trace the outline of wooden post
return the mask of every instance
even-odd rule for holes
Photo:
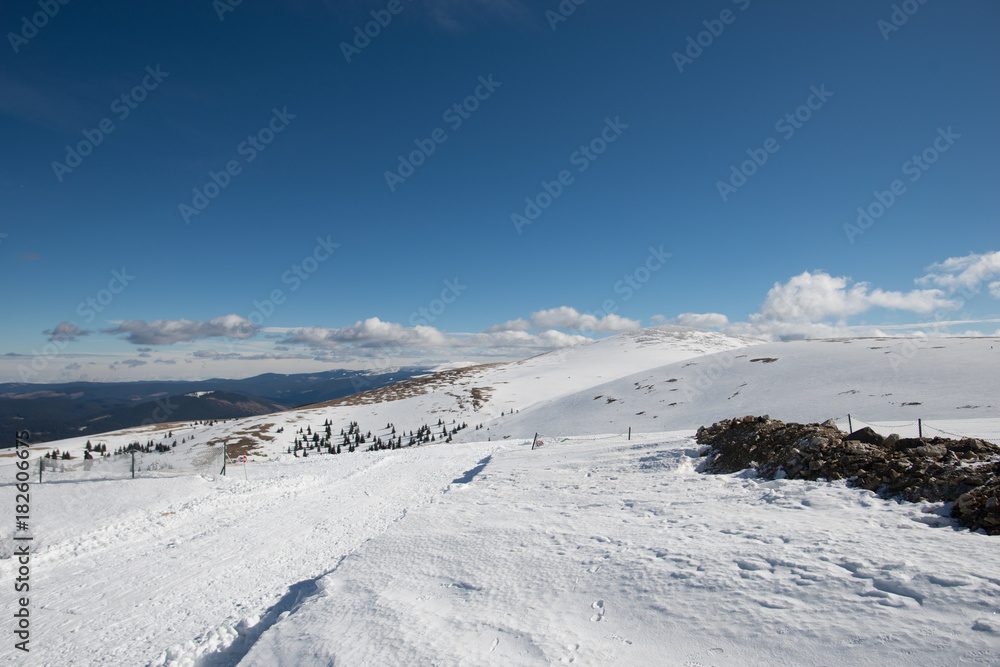
[[[630,442],[631,436],[631,427],[629,427],[628,430],[628,439]]]
[[[848,419],[848,423],[849,427],[848,432],[851,433],[853,432],[853,428],[851,419],[851,415],[848,413],[847,417]]]
[[[133,449],[131,453],[131,478],[134,479],[135,477],[135,450]]]
[[[922,420],[918,418],[918,437],[921,438],[923,437],[922,432]]]
[[[226,442],[223,442],[223,466],[221,471],[221,475],[226,476],[226,460],[227,456],[226,447]]]

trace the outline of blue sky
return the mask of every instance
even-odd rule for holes
[[[767,337],[928,333],[995,333],[1000,327],[1000,240],[997,235],[1000,92],[1000,8],[994,2],[769,2],[747,0],[688,3],[459,0],[249,3],[42,3],[6,2],[0,15],[6,43],[0,48],[0,212],[0,251],[5,319],[0,338],[0,381],[108,380],[199,377],[517,358],[639,326],[679,323]]]

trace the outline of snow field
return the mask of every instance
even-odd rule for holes
[[[654,438],[557,445],[533,451],[520,444],[479,461],[476,471],[346,557],[292,615],[262,634],[240,665],[385,664],[436,665],[484,664],[767,665],[840,664],[899,665],[995,664],[1000,658],[1000,635],[996,631],[1000,599],[1000,564],[993,538],[952,527],[937,505],[902,505],[838,484],[756,480],[747,476],[697,475],[692,441],[676,433]]]
[[[336,565],[339,559],[422,503],[443,492],[453,477],[499,447],[499,444],[428,448],[333,457],[292,458],[267,465],[248,466],[248,482],[239,469],[228,477],[198,476],[42,484],[32,486],[32,527],[36,538],[32,560],[32,650],[25,665],[118,665],[164,664],[167,654],[177,656],[170,664],[191,665],[232,642],[239,622],[263,616],[298,582],[313,579]],[[3,538],[0,578],[13,580],[12,544],[9,533]],[[13,586],[0,590],[0,606],[13,608]],[[13,507],[13,486],[0,488],[6,507]]]
[[[518,362],[474,369],[432,390],[381,402],[314,406],[207,426],[163,425],[33,447],[34,457],[51,448],[81,452],[87,439],[115,448],[137,439],[188,438],[166,457],[193,468],[217,455],[221,442],[258,444],[249,464],[220,477],[214,461],[202,474],[82,482],[46,473],[46,483],[32,486],[32,653],[19,664],[181,666],[563,664],[669,665],[1000,664],[1000,555],[995,538],[955,527],[941,505],[898,504],[843,484],[699,475],[693,429],[729,417],[765,413],[784,420],[817,421],[853,413],[855,429],[872,421],[878,432],[915,436],[917,416],[927,420],[924,435],[953,434],[999,439],[1000,357],[984,355],[987,339],[928,340],[912,355],[912,341],[861,339],[766,344],[666,326],[627,334]],[[316,429],[329,418],[335,435],[351,421],[385,438],[389,421],[406,433],[439,420],[469,423],[452,444],[297,459],[284,453],[299,427]],[[12,537],[0,532],[0,577],[13,578]],[[0,500],[14,506],[13,474],[0,481]],[[551,437],[535,452],[528,447],[535,431]],[[0,589],[0,606],[14,607],[11,587]],[[488,400],[472,404],[473,388]]]

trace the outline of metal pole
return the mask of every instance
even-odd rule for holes
[[[849,428],[848,431],[849,433],[853,433],[853,428],[850,414],[847,415]]]
[[[39,483],[43,482],[42,481],[42,474],[44,466],[44,457],[43,457],[39,459],[40,466],[39,464]]]
[[[131,453],[131,478],[134,479],[135,477],[135,450],[133,449]]]
[[[631,436],[631,427],[629,427],[628,430],[628,439],[630,442]]]
[[[919,436],[917,437],[921,438],[923,437],[922,432],[922,420],[918,418],[918,432]]]
[[[534,450],[535,448],[535,444],[537,440],[537,432],[536,432],[533,439],[531,449]]]
[[[223,442],[223,465],[221,473],[221,475],[225,476],[226,472],[226,460],[227,456],[226,449],[226,442]]]

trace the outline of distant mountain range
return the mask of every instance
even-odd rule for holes
[[[316,373],[285,375],[270,373],[240,380],[214,379],[199,381],[162,381],[105,383],[79,382],[56,384],[0,383],[0,432],[12,435],[0,439],[0,448],[13,445],[13,431],[29,430],[33,442],[44,442],[148,424],[176,421],[213,420],[252,416],[327,401],[378,388],[432,372],[428,367],[406,367],[383,373],[364,371],[335,370]]]

